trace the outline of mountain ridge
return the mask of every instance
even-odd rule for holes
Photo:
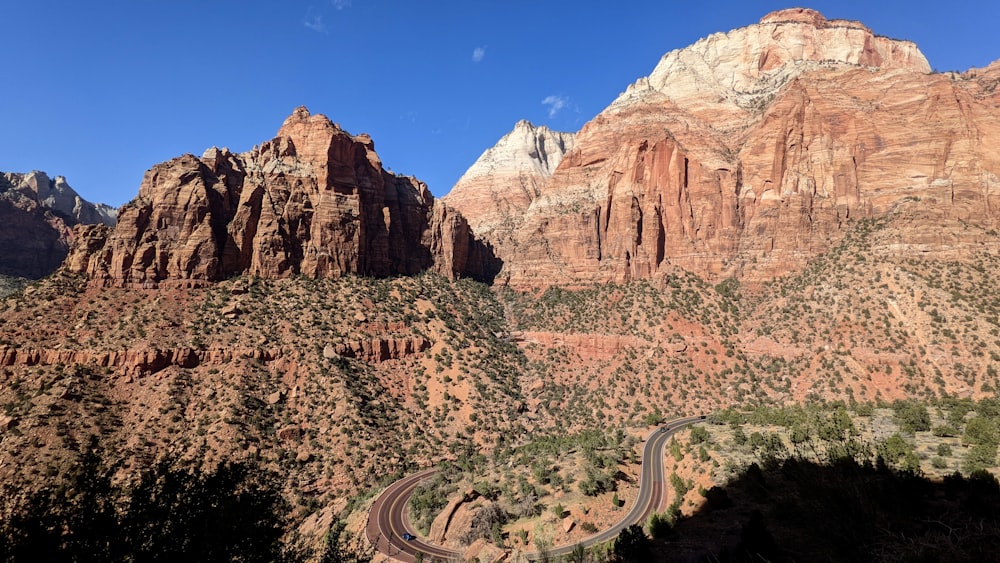
[[[28,173],[0,172],[0,275],[16,279],[38,279],[55,271],[67,256],[73,239],[72,227],[78,224],[115,224],[116,210],[103,204],[93,204],[85,200],[71,187],[63,176],[50,177],[45,173],[37,170]]]
[[[993,139],[1000,137],[1000,119],[993,80],[996,63],[978,73],[934,74],[914,43],[880,37],[860,23],[826,19],[814,10],[794,9],[768,14],[759,23],[711,36],[663,55],[649,76],[638,80],[576,134],[574,146],[530,203],[519,208],[521,220],[510,234],[511,243],[497,250],[505,266],[498,279],[519,288],[650,278],[676,265],[715,280],[733,276],[758,284],[796,269],[843,236],[846,222],[902,208],[909,219],[971,221],[985,232],[995,227],[992,209],[1000,162]],[[931,243],[920,228],[899,224],[900,236],[925,247]],[[979,244],[956,232],[962,244]]]
[[[137,198],[122,207],[116,229],[81,228],[66,264],[71,272],[85,272],[98,284],[124,286],[199,286],[246,272],[263,277],[283,277],[298,274],[314,277],[335,277],[347,274],[378,276],[411,275],[430,268],[449,277],[491,278],[494,259],[488,249],[474,238],[461,214],[434,200],[425,184],[414,178],[392,174],[384,170],[369,135],[351,135],[321,114],[313,115],[302,106],[284,121],[275,138],[239,155],[225,149],[209,148],[200,158],[187,154],[147,170]]]

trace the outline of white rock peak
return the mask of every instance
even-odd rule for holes
[[[499,140],[496,145],[486,150],[458,181],[458,185],[478,177],[489,176],[499,173],[517,173],[526,172],[546,178],[550,176],[566,153],[572,149],[575,137],[574,133],[553,131],[545,126],[536,126],[526,120],[520,120],[513,129]]]
[[[931,70],[927,60],[914,43],[876,35],[861,23],[847,20],[829,20],[814,10],[795,8],[770,13],[758,23],[724,33],[715,33],[687,47],[666,53],[648,77],[641,78],[624,92],[610,107],[626,105],[650,95],[662,94],[683,107],[690,103],[701,106],[714,97],[723,105],[751,109],[758,106],[788,81],[805,71],[822,66],[848,65],[884,68],[926,73]]]

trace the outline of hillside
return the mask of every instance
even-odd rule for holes
[[[777,280],[764,291],[740,287],[734,280],[713,286],[682,270],[656,281],[521,293],[431,274],[382,280],[353,277],[319,280],[301,277],[273,280],[245,277],[185,290],[98,287],[76,274],[61,273],[5,300],[0,348],[3,375],[0,450],[3,483],[33,486],[67,472],[92,437],[98,437],[103,451],[135,470],[163,457],[209,469],[221,460],[254,460],[279,473],[304,530],[352,505],[383,481],[443,459],[461,460],[591,428],[645,428],[649,421],[740,405],[783,404],[825,400],[868,401],[906,397],[993,396],[1000,348],[995,310],[997,259],[986,254],[968,262],[901,259],[864,253],[883,232],[878,224],[863,223],[835,249],[813,261],[803,273]]]

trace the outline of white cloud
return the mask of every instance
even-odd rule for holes
[[[482,61],[485,55],[486,51],[486,45],[481,47],[477,47],[473,50],[472,57],[472,61],[478,63]]]
[[[351,7],[352,3],[352,0],[331,0],[332,4],[337,10],[342,10]]]
[[[570,101],[568,97],[555,95],[551,95],[543,99],[541,103],[550,107],[548,113],[550,118],[554,118],[559,112],[561,110],[567,107]]]
[[[304,26],[309,29],[321,33],[327,33],[328,29],[321,15],[315,14],[310,14],[303,23]]]

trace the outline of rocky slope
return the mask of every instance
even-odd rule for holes
[[[114,225],[116,212],[106,205],[89,203],[80,197],[61,175],[52,180],[44,172],[35,171],[30,173],[0,173],[0,276],[37,279],[53,272],[65,260],[72,238],[72,226],[79,224],[93,224]]]
[[[383,169],[370,136],[351,136],[323,115],[311,115],[303,106],[285,121],[275,138],[246,153],[235,154],[225,149],[210,148],[201,158],[188,154],[155,166],[146,173],[137,198],[121,208],[116,229],[90,228],[78,230],[78,241],[66,263],[70,271],[87,273],[96,284],[119,286],[194,286],[244,273],[269,278],[300,274],[312,277],[336,277],[347,274],[375,276],[408,275],[429,269],[454,277],[490,278],[494,267],[491,253],[473,237],[464,219],[455,211],[435,201],[425,185],[412,177],[396,176]]]
[[[982,397],[994,394],[999,353],[1000,258],[985,249],[968,260],[917,259],[871,252],[895,236],[885,222],[859,221],[836,247],[814,259],[804,271],[756,290],[731,281],[713,285],[679,268],[655,280],[593,284],[584,289],[519,292],[433,274],[382,279],[360,277],[263,279],[245,276],[188,289],[100,287],[62,271],[0,302],[0,483],[25,490],[43,485],[77,463],[83,445],[95,440],[127,473],[165,458],[209,468],[218,460],[253,460],[280,474],[285,495],[295,508],[292,525],[322,534],[315,521],[357,506],[356,497],[378,488],[379,481],[446,459],[478,476],[482,457],[505,460],[520,448],[587,429],[625,427],[644,434],[649,420],[740,405],[781,405],[823,400],[865,401],[942,397]],[[994,244],[1000,235],[982,235]],[[579,479],[566,486],[576,492]]]
[[[879,252],[932,252],[954,257],[981,245],[980,233],[994,228],[1000,157],[1000,112],[995,78],[997,65],[963,74],[933,74],[914,43],[881,37],[857,22],[830,20],[811,10],[796,9],[772,13],[754,25],[706,38],[691,46],[666,54],[649,76],[639,80],[577,134],[574,145],[528,207],[510,245],[502,249],[503,280],[516,287],[649,278],[677,265],[709,278],[735,276],[754,284],[800,268],[842,237],[849,222],[862,218],[895,217],[896,241]]]
[[[524,212],[537,197],[542,186],[552,174],[566,153],[573,148],[574,137],[573,133],[555,132],[544,126],[538,127],[523,119],[494,146],[484,152],[459,180],[444,200],[461,211],[476,234],[489,241],[500,254],[510,245],[514,232],[522,223]]]

